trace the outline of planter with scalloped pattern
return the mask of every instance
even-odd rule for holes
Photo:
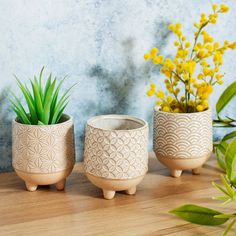
[[[17,174],[25,181],[26,187],[29,191],[35,191],[39,185],[45,185],[56,184],[57,190],[63,190],[66,182],[66,178],[72,171],[75,161],[74,134],[74,127],[72,118],[63,114],[61,123],[50,125],[30,125],[22,124],[13,119],[12,123],[13,135],[13,144],[12,148],[13,154],[13,166]]]
[[[147,147],[148,137],[148,124],[144,120],[130,116],[122,115],[105,115],[91,118],[87,123],[86,128],[84,159],[85,172],[89,180],[95,185],[104,190],[103,191],[104,198],[111,199],[114,197],[116,191],[121,191],[125,190],[127,194],[135,194],[137,185],[141,182],[148,169],[148,151]]]
[[[158,107],[154,107],[154,124],[153,145],[154,151],[159,161],[171,169],[171,175],[178,178],[182,173],[183,170],[192,169],[193,174],[199,174],[201,166],[205,163],[210,156],[212,151],[212,115],[210,109],[202,112],[190,113],[172,113],[160,111]]]

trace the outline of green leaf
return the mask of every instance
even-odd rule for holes
[[[231,132],[227,134],[223,137],[222,141],[226,141],[235,137],[236,137],[236,131],[232,131],[234,132]]]
[[[231,183],[236,183],[236,173],[235,169],[236,157],[236,138],[234,138],[230,144],[229,144],[225,154],[226,170],[227,175]]]
[[[229,233],[233,226],[236,222],[236,220],[234,220],[230,222],[227,226],[223,234],[221,235],[224,236],[225,236]]]
[[[63,106],[67,105],[68,99],[69,99],[69,95],[67,96],[62,98],[59,102],[56,107],[56,109],[53,115],[52,119],[51,123],[52,121],[52,124],[55,124],[58,119],[58,115],[60,114],[61,110],[63,107],[66,108]]]
[[[225,223],[228,219],[229,218],[219,219],[214,217],[217,215],[224,214],[220,212],[212,209],[190,204],[187,204],[174,209],[169,212],[172,213],[178,216],[187,221],[195,224],[206,225],[220,225]]]
[[[221,95],[218,101],[217,100],[216,108],[216,112],[219,114],[223,109],[231,100],[236,94],[236,82],[233,82],[232,84],[227,87]]]
[[[227,190],[226,190],[221,186],[218,184],[214,182],[212,182],[212,185],[226,195],[230,197],[232,197],[228,194]]]
[[[43,105],[45,101],[45,93],[46,95],[49,88],[51,85],[52,74],[50,73],[49,77],[48,77],[46,85],[44,90],[43,101]]]
[[[53,96],[50,110],[50,114],[53,114],[55,113],[57,101],[60,89],[60,88],[62,84],[66,78],[65,76],[59,83],[57,87]],[[50,117],[50,123],[53,117],[52,116],[52,115]]]
[[[71,90],[76,84],[75,84],[71,86],[63,95],[59,100],[57,104],[55,106],[54,114],[53,114],[51,122],[52,124],[56,123],[57,120],[58,122],[58,115],[65,104],[67,104],[67,101],[70,96],[69,93]]]
[[[65,104],[61,109],[59,112],[57,117],[55,123],[58,123],[59,122],[64,110],[65,110],[66,105],[67,106],[69,102],[65,103]]]
[[[226,169],[225,164],[225,150],[222,151],[222,149],[221,142],[216,148],[216,152],[215,150],[217,162],[221,169],[225,170]]]
[[[45,90],[44,99],[45,99],[44,102],[44,112],[45,118],[44,123],[47,124],[49,123],[50,113],[50,109],[52,100],[52,96],[54,89],[56,81],[56,79],[54,79],[54,80],[47,90],[46,92]]]
[[[43,95],[42,82],[42,76],[44,68],[44,66],[43,66],[40,72],[39,81],[39,91],[41,99],[43,99]]]
[[[38,120],[44,121],[45,117],[44,116],[44,111],[42,101],[39,93],[39,89],[35,80],[34,82],[30,80],[32,87],[35,99],[36,110],[38,115],[39,120],[38,118]]]
[[[17,79],[17,81],[18,85],[22,92],[27,103],[29,110],[31,116],[32,124],[37,124],[38,120],[37,115],[35,108],[34,101],[32,96],[28,90],[28,88],[21,83],[19,79]]]
[[[38,125],[46,125],[44,123],[39,120],[38,123]]]

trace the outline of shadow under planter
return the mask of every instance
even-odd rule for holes
[[[183,170],[192,169],[193,174],[199,174],[201,166],[207,161],[211,154],[213,146],[212,139],[212,117],[211,110],[207,110],[202,112],[190,113],[177,113],[163,112],[159,110],[159,107],[154,107],[154,130],[153,143],[154,151],[159,161],[171,169],[171,174],[173,177],[177,177],[181,176]]]
[[[57,190],[63,190],[65,186],[66,178],[72,171],[75,161],[74,132],[74,127],[72,118],[64,114],[61,119],[61,123],[49,125],[32,125],[22,124],[14,120],[12,124],[13,134],[13,143],[12,147],[13,155],[13,167],[18,175],[20,177],[25,181],[26,187],[29,191],[35,191],[38,185],[45,185],[56,184]]]
[[[95,185],[103,190],[104,199],[112,199],[114,196],[116,191],[126,191],[127,194],[135,194],[137,185],[141,182],[148,169],[148,124],[144,120],[130,116],[122,115],[105,115],[91,118],[87,123],[86,128],[84,159],[84,164],[85,172],[89,180]]]

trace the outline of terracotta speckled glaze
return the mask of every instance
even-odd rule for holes
[[[87,122],[85,143],[84,160],[84,165],[86,174],[89,180],[97,186],[103,189],[104,196],[106,199],[110,199],[114,197],[116,191],[126,190],[127,194],[134,194],[136,191],[136,186],[140,183],[147,171],[148,157],[148,151],[147,147],[148,137],[148,126],[145,121],[131,116],[119,115],[106,115],[92,118]]]
[[[155,107],[154,112],[154,128],[153,145],[155,153],[159,161],[170,168],[172,176],[179,177],[184,169],[192,169],[194,174],[199,174],[200,168],[211,155],[213,145],[212,142],[212,117],[211,110],[207,110],[202,112],[190,113],[171,113],[159,111],[159,107]]]
[[[13,136],[13,166],[17,174],[25,181],[27,189],[30,191],[36,190],[38,185],[43,185],[56,184],[57,189],[60,190],[64,189],[66,177],[70,174],[73,168],[75,161],[74,132],[74,127],[72,119],[68,115],[63,115],[62,119],[62,123],[51,125],[28,125],[22,124],[14,120],[12,124]]]

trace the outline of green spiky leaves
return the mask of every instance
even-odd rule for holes
[[[55,124],[59,123],[62,115],[69,101],[70,94],[69,93],[74,85],[70,88],[61,96],[59,96],[59,91],[60,93],[62,83],[63,83],[65,78],[57,84],[57,79],[52,77],[52,74],[50,74],[44,87],[42,80],[44,67],[43,66],[38,79],[35,75],[33,80],[30,80],[31,86],[31,90],[25,85],[16,77],[17,83],[25,99],[28,110],[26,110],[19,99],[12,93],[12,97],[10,100],[12,109],[16,114],[19,121],[24,124],[41,125]]]

